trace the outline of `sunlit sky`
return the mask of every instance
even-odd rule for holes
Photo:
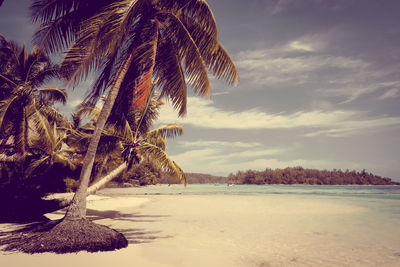
[[[247,169],[284,168],[288,166],[300,166],[320,169],[365,170],[400,181],[400,74],[400,1],[358,0],[338,0],[334,1],[310,0],[208,0],[218,23],[221,42],[230,53],[238,68],[240,78],[239,87],[230,87],[224,82],[211,79],[213,93],[210,100],[191,95],[188,100],[188,115],[183,119],[177,119],[177,113],[167,106],[163,110],[157,125],[162,125],[175,122],[184,126],[184,135],[168,142],[168,154],[188,172],[199,172],[220,175]],[[7,38],[30,47],[31,36],[36,27],[29,22],[27,7],[29,0],[5,0],[0,9],[0,33]],[[73,91],[69,91],[69,103],[60,109],[68,116],[90,86],[89,79]]]

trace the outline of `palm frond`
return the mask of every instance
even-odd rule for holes
[[[160,6],[163,10],[167,10],[172,12],[181,18],[185,17],[189,17],[193,19],[193,23],[200,25],[202,28],[210,34],[218,38],[218,31],[214,16],[209,6],[206,1],[202,0],[176,0],[172,1],[168,0],[158,0]]]
[[[140,142],[140,145],[137,147],[139,154],[150,159],[158,164],[163,170],[169,174],[174,176],[178,180],[186,185],[187,181],[186,176],[180,166],[174,161],[160,148],[156,146],[146,142]]]
[[[122,42],[127,31],[123,29],[122,24],[126,23],[126,16],[131,17],[136,17],[135,7],[137,2],[142,1],[126,1],[121,0],[111,4],[95,15],[82,22],[81,29],[77,35],[78,37],[73,45],[68,51],[63,64],[63,68],[67,74],[67,78],[74,84],[87,77],[88,73],[101,67],[109,55],[111,55],[122,46]]]
[[[45,156],[37,160],[32,161],[32,162],[25,171],[25,174],[29,177],[38,167],[46,162],[50,157],[49,156]]]
[[[185,73],[188,83],[194,88],[195,92],[201,95],[210,96],[210,85],[206,68],[205,63],[197,46],[187,29],[177,17],[169,13],[163,13],[156,16],[163,26],[163,30],[165,31],[165,38],[172,40],[177,49],[180,59],[183,59]]]
[[[55,53],[53,52],[59,51],[65,48],[74,40],[75,34],[74,29],[70,22],[69,18],[73,18],[74,13],[70,13],[65,15],[64,17],[58,18],[42,24],[40,26],[33,36],[33,43],[39,47],[50,53]]]
[[[134,140],[133,141],[134,137],[134,134],[128,121],[125,121],[125,127],[124,127],[122,135],[124,140],[126,140],[128,142],[133,142]]]
[[[11,114],[13,105],[15,105],[18,99],[18,96],[16,95],[12,96],[14,97],[0,101],[0,131],[2,131],[3,125],[10,115]]]
[[[68,119],[56,109],[50,106],[46,105],[41,105],[38,107],[36,107],[37,109],[49,122],[53,122],[57,124],[58,126],[67,128],[71,128],[72,126]]]
[[[47,52],[54,52],[62,50],[70,45],[74,41],[77,34],[81,27],[82,22],[88,19],[97,13],[109,4],[113,2],[113,0],[87,0],[83,1],[79,0],[33,0],[30,7],[31,18],[35,22],[39,22],[41,25],[39,29],[34,36],[34,43],[40,47],[44,47]]]
[[[97,121],[97,119],[100,113],[100,108],[88,102],[83,102],[77,106],[77,110],[75,114],[76,117],[82,118],[82,116],[85,116],[91,118],[93,122]]]
[[[183,116],[186,114],[187,106],[187,87],[185,79],[184,72],[181,65],[181,60],[178,56],[178,53],[175,48],[169,40],[162,38],[159,43],[157,53],[155,67],[155,75],[158,79],[157,87],[160,88],[161,93],[160,97],[168,97],[170,98],[175,109],[177,109],[179,116]]]
[[[47,86],[38,90],[40,99],[45,102],[51,104],[55,102],[60,102],[64,104],[66,103],[67,99],[67,94],[65,89],[57,87],[51,86]]]
[[[62,164],[62,165],[67,167],[72,170],[76,169],[76,165],[72,162],[70,158],[65,156],[60,153],[56,153],[55,155],[54,153],[54,158],[53,160],[58,163]]]
[[[206,56],[209,66],[209,67],[212,72],[218,79],[222,78],[232,85],[236,86],[239,80],[239,76],[236,68],[234,63],[230,56],[222,45],[222,44],[218,42],[217,46],[214,52],[210,55]]]
[[[151,138],[157,136],[161,136],[164,138],[172,138],[178,136],[182,136],[183,134],[183,127],[177,124],[168,124],[168,125],[152,130],[147,133],[147,137]]]
[[[53,134],[53,128],[50,124],[48,120],[39,112],[35,112],[32,117],[33,126],[38,135],[40,142],[36,142],[42,147],[44,147],[48,149],[54,148],[56,142],[55,137]]]

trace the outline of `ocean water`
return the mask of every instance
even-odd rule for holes
[[[180,185],[160,185],[134,188],[112,189],[104,189],[101,194],[110,195],[116,194],[121,195],[255,195],[259,196],[266,195],[294,195],[313,196],[311,195],[338,197],[348,197],[374,199],[387,199],[400,200],[400,186],[392,186],[380,185],[376,186],[356,185],[237,185],[229,186],[225,184],[190,184],[186,186]]]
[[[131,196],[147,198],[152,200],[139,209],[129,211],[153,218],[163,218],[159,220],[134,223],[136,227],[158,232],[174,238],[154,241],[147,252],[151,254],[157,245],[166,255],[162,260],[168,263],[174,256],[179,261],[186,262],[182,266],[320,266],[400,266],[400,186],[328,186],[296,185],[238,185],[232,186],[207,184],[203,185],[174,186],[160,185],[136,188],[104,189],[99,193],[108,196]],[[204,258],[196,255],[213,255],[220,264],[215,265],[211,262],[204,262]],[[189,252],[196,252],[185,258]]]

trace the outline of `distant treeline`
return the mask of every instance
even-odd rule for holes
[[[187,180],[188,184],[210,184],[223,183],[227,183],[228,179],[227,177],[219,176],[214,176],[209,174],[195,173],[186,173]],[[163,176],[159,181],[159,183],[164,184],[174,184],[179,182],[174,179],[175,178],[166,177],[168,176]]]
[[[337,170],[330,171],[326,170],[306,169],[300,167],[290,167],[283,169],[279,169],[273,170],[268,168],[263,171],[255,171],[251,170],[243,171],[239,171],[235,174],[230,174],[228,178],[228,183],[239,184],[305,184],[328,185],[400,185],[400,183],[392,181],[390,178],[383,178],[379,176],[371,174],[364,170],[360,172],[345,170],[347,171]]]

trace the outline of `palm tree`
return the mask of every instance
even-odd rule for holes
[[[99,145],[99,153],[104,159],[99,163],[100,167],[94,180],[92,185],[87,189],[87,194],[91,194],[126,170],[143,160],[150,162],[159,167],[170,175],[176,177],[176,179],[186,184],[186,177],[179,165],[175,162],[165,153],[166,145],[166,138],[182,135],[183,131],[180,125],[172,124],[152,130],[149,129],[159,114],[159,110],[163,104],[160,100],[149,99],[149,103],[144,111],[136,109],[131,109],[127,116],[127,120],[118,125],[112,124],[107,124],[103,132]],[[78,117],[87,114],[93,118],[85,127],[78,127],[82,130],[73,130],[69,137],[68,144],[81,150],[86,151],[94,129],[92,122],[96,121],[99,111],[97,107],[87,104],[80,104],[75,115],[76,121],[79,121]],[[122,162],[121,164],[104,177],[101,176],[112,153],[118,155]]]
[[[13,152],[21,158],[31,151],[28,142],[28,135],[32,132],[45,127],[43,123],[47,120],[58,122],[63,121],[63,118],[51,105],[58,101],[65,104],[67,96],[64,89],[52,86],[39,88],[53,78],[58,77],[59,67],[51,62],[47,54],[40,49],[34,48],[29,54],[25,49],[6,39],[0,34],[0,124],[0,146],[3,146],[11,141],[13,144]],[[33,124],[33,121],[38,122]]]
[[[181,125],[171,124],[166,126],[158,128],[147,133],[147,135],[141,137],[135,142],[127,136],[122,140],[124,147],[123,153],[124,159],[123,163],[113,170],[93,183],[87,190],[87,194],[93,194],[107,183],[118,176],[123,172],[131,168],[134,164],[138,164],[141,160],[145,160],[148,162],[152,162],[155,166],[159,166],[163,171],[174,177],[182,183],[187,184],[186,176],[180,166],[166,154],[165,149],[166,137],[174,137],[183,133]]]
[[[182,117],[186,112],[186,96],[187,92],[186,79],[199,95],[210,95],[210,90],[207,69],[218,78],[223,78],[232,84],[237,84],[238,77],[235,67],[228,54],[218,40],[217,27],[212,13],[206,2],[201,0],[118,0],[105,7],[80,25],[78,30],[67,36],[75,39],[75,43],[69,50],[64,62],[64,69],[69,71],[68,78],[75,83],[84,78],[93,70],[98,70],[100,73],[90,96],[93,102],[108,89],[108,95],[96,125],[92,140],[85,157],[80,179],[81,182],[73,201],[67,213],[66,219],[72,220],[85,218],[86,192],[99,140],[105,124],[111,112],[118,95],[121,102],[115,109],[120,109],[119,114],[126,114],[128,105],[134,103],[136,107],[142,107],[150,94],[152,78],[159,79],[158,86],[162,96],[170,98]],[[41,9],[36,8],[37,18],[41,18],[44,23],[52,23],[57,7],[48,5]],[[57,47],[53,43],[63,44],[67,43],[65,36],[59,35],[58,41],[43,43],[48,47]],[[80,2],[63,0],[58,2]],[[50,2],[44,0],[39,2]]]
[[[59,163],[70,168],[72,170],[76,168],[76,166],[72,159],[71,155],[75,153],[76,151],[70,148],[65,144],[65,140],[67,137],[67,133],[64,127],[57,127],[55,123],[51,124],[46,119],[40,122],[36,122],[43,125],[45,127],[40,127],[38,134],[30,138],[30,147],[32,151],[35,156],[31,163],[26,171],[29,174],[33,172],[36,168],[42,165],[50,167],[55,163]]]

